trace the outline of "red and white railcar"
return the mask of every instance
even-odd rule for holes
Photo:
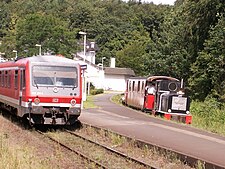
[[[79,64],[71,59],[50,55],[46,56],[37,56],[20,59],[16,61],[12,61],[0,63],[0,105],[1,107],[9,110],[18,116],[28,119],[33,124],[40,124],[69,125],[75,123],[81,112],[82,91],[81,78],[81,69]]]
[[[172,77],[162,76],[151,76],[149,77],[132,77],[127,80],[127,85],[123,103],[127,105],[147,112],[151,112],[154,114],[162,114],[167,119],[171,119],[171,117],[175,118],[180,119],[189,125],[192,121],[192,117],[190,113],[190,98],[184,94],[184,89],[183,82],[181,82],[177,79]]]

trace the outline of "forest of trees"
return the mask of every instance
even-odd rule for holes
[[[224,0],[177,0],[174,6],[164,5],[155,5],[152,3],[142,3],[141,0],[131,0],[127,3],[120,0],[0,0],[0,52],[5,52],[5,57],[10,58],[14,55],[12,51],[17,50],[19,56],[27,57],[37,54],[38,50],[35,44],[41,44],[43,52],[53,52],[56,54],[62,54],[69,58],[81,48],[78,44],[82,37],[77,32],[82,31],[87,32],[87,38],[97,43],[99,50],[96,56],[99,63],[102,57],[106,57],[105,63],[108,65],[111,57],[116,57],[116,67],[124,67],[131,68],[135,71],[136,75],[142,76],[155,75],[166,75],[184,79],[188,86],[192,98],[203,101],[207,97],[213,97],[221,102],[225,102],[225,5]]]

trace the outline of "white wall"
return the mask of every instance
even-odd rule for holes
[[[122,91],[124,92],[126,87],[126,83],[125,76],[121,75],[105,75],[104,89],[106,90],[110,89],[111,90],[118,91]]]

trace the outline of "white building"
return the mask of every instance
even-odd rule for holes
[[[121,91],[124,92],[126,87],[126,82],[127,78],[128,78],[135,75],[133,70],[129,68],[116,68],[115,65],[115,58],[111,58],[111,63],[110,67],[102,67],[102,65],[101,64],[97,65],[95,63],[95,55],[92,54],[90,55],[87,53],[85,60],[83,57],[82,52],[81,53],[77,53],[74,59],[79,61],[81,65],[87,65],[87,69],[85,71],[85,81],[88,86],[91,82],[95,87],[96,88],[102,88],[105,90]],[[87,56],[92,56],[94,58],[89,57],[87,60]]]

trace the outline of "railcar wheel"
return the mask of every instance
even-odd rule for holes
[[[27,129],[31,129],[33,126],[33,124],[30,124],[28,119],[28,115],[23,115],[25,116],[21,117],[21,122],[24,128]]]
[[[70,115],[68,121],[67,120],[67,125],[73,125],[77,122],[78,118],[78,116],[76,115]]]

